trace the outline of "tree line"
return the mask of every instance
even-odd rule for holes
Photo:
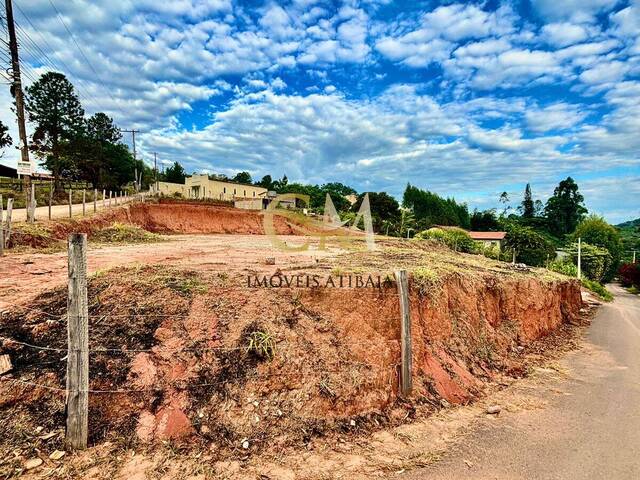
[[[52,175],[55,191],[60,192],[63,180],[76,180],[89,182],[94,188],[118,189],[134,180],[136,169],[143,174],[143,182],[150,183],[154,173],[141,160],[135,161],[128,148],[122,141],[122,132],[109,116],[101,111],[87,117],[74,87],[64,74],[56,72],[45,72],[36,82],[25,88],[25,101],[26,119],[32,126],[33,133],[29,141],[30,151]],[[0,123],[0,148],[11,146],[12,140],[7,133],[7,127]]]

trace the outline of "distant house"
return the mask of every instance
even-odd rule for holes
[[[185,184],[181,184],[165,182],[158,182],[157,187],[158,193],[169,196],[179,194],[185,198],[198,199],[211,199],[238,202],[238,208],[257,209],[265,208],[263,200],[267,198],[267,189],[256,186],[217,180],[210,180],[207,174],[195,174],[185,179]],[[155,191],[156,187],[152,186],[152,191]]]
[[[468,233],[471,238],[475,241],[483,242],[486,247],[492,247],[497,246],[498,248],[502,248],[502,244],[506,235],[506,232],[489,232],[469,231]]]

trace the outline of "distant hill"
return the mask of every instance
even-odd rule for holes
[[[640,255],[640,218],[637,219],[621,223],[615,226],[619,229],[622,242],[622,259],[624,262],[628,262],[632,260],[633,253],[634,249]]]
[[[634,220],[632,220],[618,224],[618,225],[615,226],[620,229],[626,229],[640,226],[640,218]]]

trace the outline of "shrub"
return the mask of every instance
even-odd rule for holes
[[[590,280],[584,277],[581,281],[582,285],[597,295],[603,300],[608,302],[613,300],[613,295],[601,284],[595,281]]]
[[[634,286],[640,288],[640,264],[636,263],[627,263],[620,266],[618,273],[621,282],[623,286]]]
[[[561,259],[563,260],[558,260],[551,262],[548,266],[549,269],[555,272],[563,274],[569,276],[573,277],[577,277],[577,266],[568,259]]]
[[[634,286],[632,286],[627,289],[627,291],[630,293],[636,295],[640,294],[640,289]]]
[[[588,244],[583,242],[581,245],[581,269],[583,274],[588,278],[594,281],[599,282],[606,281],[606,275],[611,264],[612,258],[608,250],[604,248]],[[578,252],[578,244],[573,244],[569,247],[568,252],[577,266]]]
[[[611,259],[609,264],[602,277],[602,281],[607,282],[613,279],[619,266],[622,249],[621,237],[619,231],[614,227],[606,222],[603,218],[596,215],[590,215],[577,226],[575,231],[572,236],[574,243],[579,238],[588,244],[606,249],[610,255]]]
[[[419,233],[415,238],[422,239],[430,239],[438,241],[446,245],[453,250],[468,253],[474,253],[476,249],[475,243],[466,231],[460,228],[452,227],[444,229],[435,227]]]
[[[505,238],[505,248],[516,251],[516,259],[528,265],[537,266],[541,266],[546,262],[548,258],[555,257],[555,248],[550,242],[532,228],[513,224],[507,227],[507,234]]]
[[[252,331],[248,337],[248,343],[246,349],[247,353],[252,353],[258,357],[258,358],[270,360],[275,356],[276,343],[273,335],[268,332],[262,331]]]

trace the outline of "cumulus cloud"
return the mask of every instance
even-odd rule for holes
[[[386,0],[336,1],[298,0],[241,5],[230,0],[198,0],[115,2],[105,0],[57,2],[64,21],[99,74],[83,58],[46,0],[19,3],[34,27],[17,11],[21,31],[42,46],[49,61],[28,43],[22,51],[27,84],[53,64],[75,83],[87,112],[106,111],[124,128],[140,128],[139,152],[143,158],[157,150],[161,162],[181,161],[189,171],[200,170],[231,174],[244,169],[256,176],[270,174],[307,182],[343,181],[360,189],[386,190],[398,196],[407,180],[443,193],[470,192],[462,197],[474,201],[505,189],[504,185],[535,182],[551,192],[554,178],[579,172],[591,176],[637,167],[637,153],[640,149],[640,5],[637,0],[617,6],[603,0],[533,1],[534,15],[525,17],[508,2],[499,4],[462,2],[424,3],[407,10]],[[0,116],[17,139],[7,91],[0,93]],[[11,149],[2,161],[15,162],[18,153]],[[614,210],[601,195],[597,208]]]

